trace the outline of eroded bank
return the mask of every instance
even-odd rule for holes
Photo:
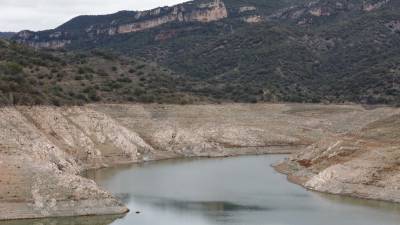
[[[113,166],[120,164],[172,158],[193,157],[216,157],[249,154],[284,153],[295,153],[292,159],[281,165],[289,175],[305,182],[299,182],[307,187],[317,190],[365,197],[351,191],[353,187],[344,187],[340,189],[348,191],[332,191],[332,186],[339,187],[347,182],[337,182],[337,178],[329,170],[354,183],[349,173],[345,163],[350,159],[364,160],[363,156],[376,160],[361,164],[368,168],[376,168],[382,165],[382,171],[389,171],[385,166],[390,164],[390,173],[382,172],[387,177],[398,177],[397,158],[390,158],[386,153],[390,152],[396,155],[397,133],[380,138],[390,127],[397,128],[399,110],[391,108],[381,108],[366,110],[360,106],[348,105],[250,104],[196,105],[181,106],[175,105],[102,105],[75,107],[10,107],[0,109],[0,219],[11,219],[85,215],[116,214],[126,212],[127,208],[106,191],[97,186],[94,182],[79,176],[80,172],[87,169]],[[393,187],[400,183],[399,179],[393,178],[390,182],[390,194],[371,197],[376,199],[396,200],[399,191]],[[364,139],[375,140],[385,146],[385,151],[378,151],[375,144],[357,145],[357,138],[361,135]],[[364,188],[376,192],[374,188],[383,188],[389,190],[387,185],[381,187],[382,183],[369,182]],[[345,139],[353,146],[343,145],[343,141],[333,147],[330,143]],[[342,149],[336,155],[332,155],[332,149]],[[329,163],[317,164],[322,158]],[[319,156],[319,161],[313,159]]]

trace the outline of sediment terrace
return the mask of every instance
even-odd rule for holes
[[[94,182],[79,176],[80,172],[88,169],[106,167],[127,163],[135,163],[153,160],[188,157],[221,157],[247,154],[294,153],[292,158],[276,167],[289,175],[292,180],[314,190],[400,202],[399,144],[400,126],[400,109],[382,107],[368,110],[356,105],[255,104],[189,105],[111,105],[99,104],[79,107],[6,107],[0,109],[0,219],[38,218],[60,216],[114,214],[125,213],[128,209],[106,191],[97,186]]]

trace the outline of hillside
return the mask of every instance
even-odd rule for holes
[[[175,103],[186,103],[200,100],[178,90],[187,83],[181,80],[178,75],[153,63],[148,63],[136,59],[119,57],[99,51],[92,51],[84,53],[71,53],[63,51],[52,51],[38,50],[5,41],[0,39],[0,105],[40,105],[44,104],[59,105],[79,105],[91,102],[152,102]]]
[[[400,2],[392,0],[320,0],[316,1],[298,0],[251,0],[247,1],[235,0],[198,0],[171,7],[165,7],[143,12],[126,11],[104,16],[80,16],[55,29],[36,33],[28,31],[21,32],[13,38],[18,41],[35,47],[64,48],[71,50],[82,49],[90,50],[97,49],[133,57],[138,57],[154,62],[182,76],[181,80],[201,82],[201,85],[188,85],[181,91],[224,101],[253,102],[275,102],[279,101],[298,102],[352,102],[372,104],[400,104],[400,79],[398,63],[400,48]]]

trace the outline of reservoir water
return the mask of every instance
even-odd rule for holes
[[[95,181],[100,185],[113,193],[126,203],[132,212],[121,218],[113,217],[100,217],[66,218],[26,221],[0,222],[0,225],[23,225],[27,224],[42,225],[110,225],[248,225],[400,225],[400,205],[355,199],[316,193],[308,191],[287,181],[285,176],[274,171],[270,165],[282,159],[285,156],[246,156],[234,158],[215,159],[173,160],[98,170],[88,172],[87,176]]]

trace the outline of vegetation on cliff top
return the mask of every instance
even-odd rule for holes
[[[210,23],[170,23],[140,32],[109,36],[88,37],[87,35],[76,37],[66,49],[84,51],[94,61],[100,57],[92,55],[93,50],[109,54],[124,55],[126,60],[140,58],[153,65],[155,71],[162,71],[153,75],[152,89],[146,86],[145,92],[165,88],[176,95],[198,96],[192,99],[244,102],[330,102],[334,103],[351,102],[373,104],[400,104],[400,68],[398,64],[400,56],[400,2],[379,0],[338,0],[334,1],[326,0],[313,1],[307,0],[223,0],[229,12],[228,18]],[[108,18],[117,17],[121,20],[134,12],[121,12],[115,15],[87,17],[79,17],[55,30],[47,31],[38,35],[71,29],[76,29],[94,24],[109,23]],[[103,99],[110,101],[121,100],[121,94],[110,92],[106,95],[99,89]],[[157,91],[157,102],[176,102],[162,92]],[[130,74],[118,66],[118,74],[108,70],[111,80],[117,80],[121,73]],[[248,23],[243,20],[249,16],[257,16],[262,20],[255,23]],[[137,101],[144,101],[133,92],[122,96]],[[56,53],[59,58],[72,57],[73,53]],[[89,64],[93,69],[104,62]],[[171,87],[159,81],[164,80],[170,81]],[[72,66],[82,66],[72,62]]]
[[[355,5],[342,10],[332,7],[329,1],[320,1],[315,8],[328,11],[331,16],[311,16],[306,14],[298,18],[287,18],[282,16],[270,21],[251,24],[241,21],[239,17],[232,17],[215,23],[205,24],[170,24],[144,32],[130,34],[103,40],[100,45],[104,49],[154,60],[158,63],[176,72],[205,82],[210,85],[185,90],[198,94],[209,93],[212,98],[227,100],[250,102],[261,101],[318,102],[352,102],[372,104],[400,104],[400,69],[398,65],[400,46],[399,22],[400,8],[398,3],[392,2],[390,6],[367,12],[360,10],[361,1],[352,1]],[[311,8],[301,7],[297,10],[311,10]],[[230,1],[225,1],[228,6]]]

